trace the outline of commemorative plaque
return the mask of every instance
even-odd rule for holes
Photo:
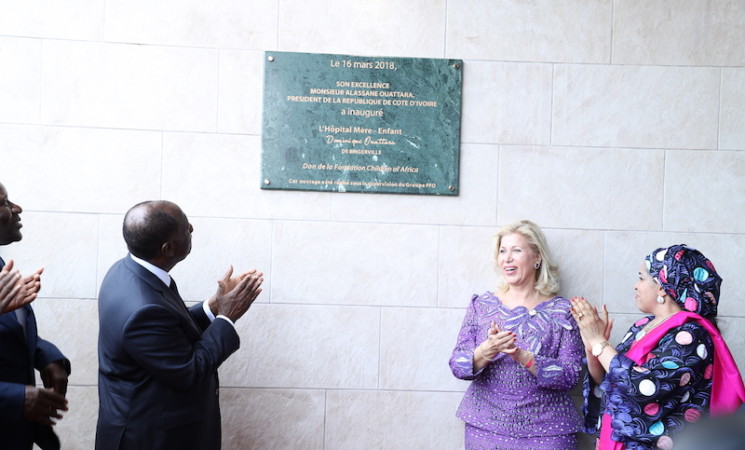
[[[266,52],[264,76],[264,98],[262,144],[262,189],[446,195],[458,195],[462,70],[462,60],[372,57],[281,52]]]

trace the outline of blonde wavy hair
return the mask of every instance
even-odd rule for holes
[[[558,266],[551,257],[545,236],[539,226],[528,220],[522,220],[502,226],[493,237],[494,247],[493,259],[498,276],[498,282],[497,286],[500,292],[505,292],[509,290],[509,286],[499,269],[497,261],[502,240],[504,236],[515,233],[520,234],[526,238],[532,250],[540,255],[541,261],[540,266],[537,270],[535,288],[541,295],[548,296],[556,295],[560,289],[559,274],[559,270]]]

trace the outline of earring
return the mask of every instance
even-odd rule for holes
[[[534,269],[538,270],[540,267],[540,262],[536,262],[533,267],[534,267]]]
[[[665,302],[665,298],[659,295],[658,295],[656,299],[657,303],[660,304],[664,304]]]

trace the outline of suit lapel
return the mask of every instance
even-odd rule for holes
[[[201,330],[197,325],[180,296],[167,286],[155,275],[139,264],[138,264],[129,257],[124,260],[126,265],[155,291],[160,292],[164,300],[164,304],[168,306],[185,320],[201,336]]]

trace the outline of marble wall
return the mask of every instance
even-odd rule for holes
[[[180,204],[194,223],[194,252],[172,272],[188,302],[207,297],[230,262],[240,270],[255,267],[266,272],[265,292],[238,325],[243,347],[221,367],[224,449],[462,449],[462,423],[453,415],[467,383],[451,376],[447,363],[470,294],[495,287],[490,244],[497,225],[527,217],[543,226],[562,268],[564,296],[581,295],[607,304],[617,320],[616,335],[638,315],[633,306],[633,284],[641,257],[653,248],[681,241],[700,248],[716,263],[724,279],[721,313],[726,338],[741,343],[745,332],[745,267],[739,252],[745,245],[745,6],[738,0],[501,0],[216,0],[73,0],[59,2],[0,2],[0,180],[23,207],[24,241],[0,249],[24,271],[45,267],[42,295],[35,304],[42,336],[56,342],[72,361],[69,414],[56,426],[66,449],[92,449],[97,411],[97,288],[110,263],[126,254],[119,228],[125,209],[144,199],[167,198]],[[414,196],[263,191],[259,189],[263,56],[264,50],[464,59],[460,196],[453,198]],[[732,345],[737,361],[745,369],[745,347]]]

